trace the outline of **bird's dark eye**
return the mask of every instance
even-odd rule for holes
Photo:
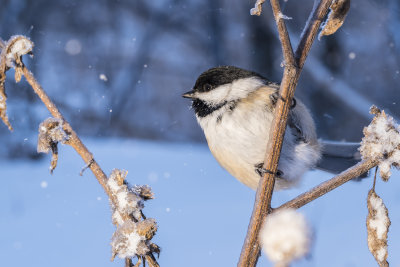
[[[212,88],[213,87],[209,84],[207,83],[203,85],[203,91],[206,92],[211,90]]]

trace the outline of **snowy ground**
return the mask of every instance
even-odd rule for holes
[[[144,211],[147,216],[155,218],[159,224],[159,229],[154,241],[163,248],[159,261],[162,267],[232,266],[236,265],[253,205],[254,192],[235,180],[217,164],[206,147],[201,145],[155,143],[130,140],[90,140],[86,143],[104,170],[109,174],[114,167],[129,170],[128,181],[133,184],[149,184],[155,192],[156,199],[148,202]],[[59,164],[52,177],[48,171],[49,157],[41,161],[0,161],[0,176],[2,183],[0,190],[1,215],[0,220],[0,246],[1,266],[35,266],[44,267],[97,266],[124,266],[120,259],[112,263],[109,242],[115,227],[111,224],[109,205],[106,196],[89,170],[82,177],[78,174],[84,162],[68,147],[64,146],[60,150]],[[367,215],[366,198],[372,179],[366,179],[360,183],[352,182],[301,209],[314,227],[315,239],[311,255],[306,259],[297,262],[292,266],[377,266],[367,247],[365,220]],[[387,204],[392,223],[389,233],[389,261],[392,266],[400,266],[400,214],[399,173],[395,172],[388,184],[378,181],[376,190]],[[313,171],[308,173],[302,186],[297,189],[275,193],[273,201],[275,205],[291,198],[308,188],[330,177],[327,173]],[[258,266],[272,266],[263,256]]]

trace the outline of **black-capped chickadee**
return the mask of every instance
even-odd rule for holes
[[[279,97],[279,84],[271,82],[259,74],[232,66],[222,66],[207,70],[199,76],[192,90],[184,94],[183,97],[192,99],[192,106],[195,112],[197,120],[203,130],[212,154],[224,168],[241,182],[253,189],[257,188],[260,177],[264,172],[262,168],[274,112],[275,105]],[[288,120],[276,177],[275,189],[283,189],[295,184],[306,171],[315,166],[321,156],[321,147],[317,139],[314,122],[308,110],[302,102],[296,98],[293,101]]]

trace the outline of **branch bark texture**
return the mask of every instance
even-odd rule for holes
[[[22,71],[27,81],[45,105],[46,107],[54,118],[57,118],[63,121],[63,128],[66,133],[68,133],[69,137],[68,141],[66,143],[74,148],[76,152],[80,155],[86,164],[87,167],[89,167],[115,207],[118,207],[118,201],[115,196],[111,191],[107,184],[108,178],[99,165],[95,160],[91,152],[85,146],[71,126],[65,119],[60,112],[56,106],[51,100],[37,81],[31,72],[22,64]],[[145,256],[148,262],[150,267],[159,267],[159,265],[152,254]],[[120,213],[121,218],[125,221],[132,220],[127,213]],[[125,258],[125,266],[132,267],[132,260],[129,258]],[[137,262],[140,264],[140,260]]]
[[[284,72],[280,87],[280,92],[281,98],[278,100],[271,129],[270,136],[267,146],[267,151],[264,163],[264,167],[267,171],[260,180],[257,190],[253,211],[245,241],[243,246],[238,264],[239,267],[252,267],[256,265],[260,254],[260,247],[258,237],[262,224],[266,217],[271,211],[271,200],[275,182],[275,174],[277,169],[289,111],[291,104],[301,71],[309,51],[316,36],[323,19],[326,15],[331,4],[332,0],[321,0],[311,13],[301,37],[301,40],[294,55],[284,19],[279,4],[279,0],[270,0],[278,30],[285,62]]]
[[[39,97],[49,111],[53,117],[63,120],[63,125],[64,131],[68,133],[70,137],[68,141],[68,144],[73,147],[80,156],[81,156],[85,163],[89,165],[89,167],[104,190],[114,205],[117,207],[118,203],[114,196],[107,185],[107,177],[106,175],[98,164],[94,159],[92,154],[86,147],[82,142],[76,133],[62,115],[56,106],[51,100],[37,81],[33,75],[26,67],[27,66],[22,66],[23,73],[27,81],[31,86],[35,92]],[[122,219],[129,219],[128,215],[122,213],[121,216],[127,217]]]
[[[356,178],[378,165],[379,161],[374,159],[367,159],[369,160],[362,161],[350,168],[327,181],[322,183],[308,191],[287,202],[275,209],[273,209],[273,212],[283,209],[292,208],[297,209],[322,196],[349,181]]]

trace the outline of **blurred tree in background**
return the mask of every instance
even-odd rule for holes
[[[234,65],[259,72],[274,81],[279,81],[282,74],[282,57],[273,20],[266,18],[272,16],[270,9],[265,8],[261,17],[250,16],[249,11],[254,1],[200,0],[185,1],[179,0],[144,1],[114,0],[34,0],[0,0],[1,38],[6,39],[15,34],[23,34],[29,36],[35,44],[35,59],[25,61],[54,101],[79,133],[95,137],[116,136],[166,140],[171,141],[203,141],[203,135],[193,117],[193,113],[188,111],[189,103],[181,98],[181,94],[189,90],[201,72],[216,65]],[[400,110],[400,95],[398,91],[400,76],[400,7],[398,0],[353,0],[350,14],[342,28],[332,37],[326,37],[315,43],[300,80],[298,95],[313,112],[320,138],[336,140],[359,141],[362,134],[361,128],[369,122],[368,107],[373,103],[397,116]],[[10,134],[5,126],[0,126],[0,137],[8,143],[7,152],[0,155],[15,157],[26,155],[35,156],[37,124],[49,115],[25,82],[17,86],[10,79],[6,85],[8,96],[9,116],[16,133]],[[295,1],[282,1],[284,14],[294,19],[287,22],[292,36],[300,36],[302,29],[295,25],[303,25],[313,4],[313,0]]]

